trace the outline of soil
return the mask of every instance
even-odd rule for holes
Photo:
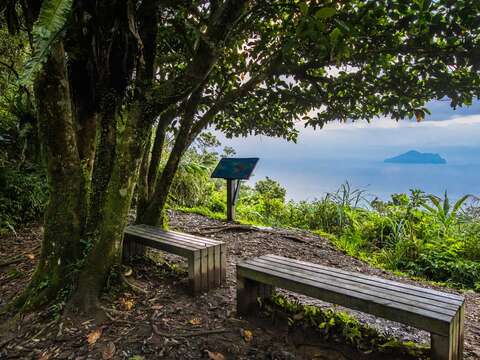
[[[227,242],[227,281],[222,287],[194,298],[188,295],[185,273],[186,263],[183,258],[161,253],[149,253],[150,260],[139,260],[126,269],[119,269],[130,286],[112,285],[101,301],[104,311],[91,318],[78,318],[67,315],[57,316],[59,308],[51,308],[39,313],[27,314],[13,321],[4,316],[0,320],[0,359],[172,359],[369,359],[378,357],[360,353],[345,345],[293,334],[288,330],[288,326],[260,317],[253,319],[241,319],[235,315],[235,265],[240,259],[271,253],[409,283],[455,293],[457,291],[393,275],[344,254],[331,245],[328,240],[306,231],[278,229],[256,230],[246,228],[222,229],[225,223],[198,215],[172,212],[170,216],[170,228],[206,236]],[[0,307],[4,305],[23,289],[33,272],[39,253],[42,230],[40,225],[33,225],[0,239]],[[465,359],[480,359],[480,293],[465,292],[466,304],[465,333]],[[399,339],[429,344],[429,334],[407,326],[346,309],[340,309],[350,312],[362,322]],[[288,297],[327,308],[333,306],[313,299],[285,292]],[[118,283],[112,277],[111,284]],[[7,265],[6,259],[14,262]]]

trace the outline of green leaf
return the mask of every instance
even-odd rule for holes
[[[73,0],[44,0],[38,18],[33,27],[32,33],[33,37],[33,46],[34,50],[32,56],[27,62],[25,66],[25,70],[20,80],[22,84],[27,85],[31,83],[36,75],[41,69],[43,64],[47,59],[52,45],[62,32],[71,12]]]
[[[303,15],[307,15],[308,11],[308,5],[304,2],[300,3],[299,6],[300,10]]]
[[[331,7],[325,7],[320,9],[315,13],[315,17],[318,19],[324,19],[329,18],[335,15],[336,13],[336,9]]]
[[[341,37],[342,33],[342,32],[338,27],[333,30],[332,31],[329,35],[330,39],[333,44],[337,44],[340,37]]]

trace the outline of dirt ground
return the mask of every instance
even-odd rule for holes
[[[212,231],[211,227],[221,226],[222,222],[196,215],[171,212],[170,228],[192,233],[202,233],[227,243],[227,282],[220,288],[195,298],[188,295],[186,279],[184,275],[185,262],[182,258],[156,253],[151,256],[157,262],[143,261],[132,264],[132,274],[126,278],[132,286],[123,289],[113,288],[102,299],[103,315],[90,319],[76,319],[65,317],[52,318],[55,308],[27,315],[17,321],[14,328],[6,323],[6,318],[0,318],[0,355],[0,359],[168,359],[367,359],[374,358],[334,342],[328,343],[315,339],[296,336],[288,332],[288,327],[261,317],[254,319],[239,319],[235,313],[235,263],[241,259],[269,253],[286,256],[427,287],[433,286],[398,277],[381,270],[373,268],[336,250],[327,240],[308,232],[279,230],[265,232],[238,229],[234,231]],[[12,235],[0,238],[0,307],[6,303],[25,286],[35,266],[39,251],[42,230],[40,226],[29,226]],[[467,292],[463,294],[466,299],[465,342],[465,359],[480,359],[480,293]],[[428,343],[429,335],[425,332],[358,312],[350,311],[361,321],[400,339]],[[331,305],[293,294],[286,294],[302,302],[327,307]],[[442,291],[456,292],[442,287]],[[172,266],[162,262],[165,258]],[[8,258],[12,263],[4,264]]]

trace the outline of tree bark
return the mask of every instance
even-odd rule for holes
[[[186,103],[184,113],[178,133],[166,164],[156,184],[146,207],[141,209],[142,213],[137,210],[137,223],[141,223],[151,225],[156,225],[167,228],[166,217],[164,211],[170,189],[182,157],[184,153],[190,145],[194,138],[190,136],[192,126],[197,109],[198,103],[201,98],[204,82],[191,96]]]
[[[113,265],[119,264],[121,260],[123,232],[127,222],[134,187],[138,174],[149,130],[147,126],[139,127],[137,122],[141,105],[137,103],[132,105],[127,115],[127,122],[122,133],[118,138],[117,147],[117,152],[111,176],[105,195],[101,210],[102,218],[89,238],[91,249],[85,261],[85,265],[79,276],[78,286],[71,303],[84,312],[88,312],[97,306],[98,297]]]
[[[78,151],[67,77],[66,60],[62,42],[59,42],[53,46],[51,54],[42,71],[37,78],[35,89],[41,136],[47,156],[47,162],[49,193],[49,201],[45,216],[42,248],[38,266],[28,287],[15,301],[14,305],[25,310],[36,308],[58,298],[62,294],[61,290],[70,290],[73,285],[75,269],[81,257],[80,235],[85,222],[86,201],[85,194],[85,180]]]

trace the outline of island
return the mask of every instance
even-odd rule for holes
[[[446,159],[442,158],[439,154],[435,153],[422,153],[416,150],[412,150],[394,157],[385,159],[384,162],[387,163],[415,164],[445,164],[447,163]]]

